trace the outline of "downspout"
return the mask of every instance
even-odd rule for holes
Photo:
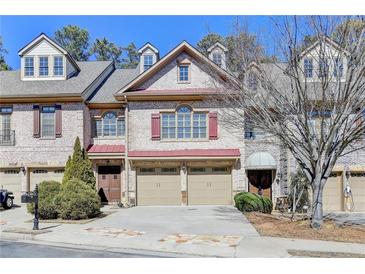
[[[129,107],[126,95],[124,95],[125,105],[126,106],[125,109],[125,202],[128,206],[129,204],[129,162],[128,158],[129,144],[129,137],[128,139],[129,131]]]

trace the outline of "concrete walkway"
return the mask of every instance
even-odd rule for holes
[[[24,207],[0,212],[0,218],[4,224],[0,225],[1,231],[1,238],[7,239],[33,241],[53,245],[77,245],[81,248],[92,249],[105,249],[109,251],[142,250],[154,252],[166,252],[189,256],[230,257],[290,257],[286,250],[293,249],[335,252],[345,252],[365,254],[365,245],[321,241],[299,240],[265,237],[261,237],[254,228],[241,213],[231,206],[202,206],[196,207],[191,206],[187,207],[136,207],[128,209],[122,209],[115,207],[104,207],[103,211],[114,212],[106,217],[84,224],[73,224],[41,223],[39,227],[52,232],[35,235],[5,232],[14,229],[31,229],[33,224],[25,222],[31,220],[32,216],[26,213]]]

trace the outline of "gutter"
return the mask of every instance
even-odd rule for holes
[[[129,202],[129,162],[128,158],[129,144],[129,106],[128,101],[126,95],[124,95],[125,105],[125,152],[125,156],[124,154],[125,161],[124,165],[125,169],[125,194],[124,196],[125,202],[128,206]]]

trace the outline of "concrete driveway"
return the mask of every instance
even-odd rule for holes
[[[169,235],[174,234],[214,235],[230,235],[247,237],[259,235],[255,229],[239,211],[232,206],[165,206],[139,206],[131,208],[119,210],[115,213],[93,224],[97,226],[120,228],[142,231],[146,233],[161,234]]]

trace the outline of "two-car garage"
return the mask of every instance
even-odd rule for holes
[[[184,171],[180,172],[180,166],[176,167],[142,167],[137,169],[137,205],[180,205],[184,204],[193,205],[223,205],[232,204],[232,180],[230,167],[201,167],[195,166],[186,168],[188,174],[184,174]]]

